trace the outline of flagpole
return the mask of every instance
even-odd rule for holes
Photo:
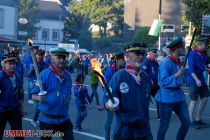
[[[161,20],[161,16],[162,4],[162,0],[160,0],[159,3],[159,22]],[[161,28],[159,32],[158,45],[158,50],[161,50],[161,36],[160,38],[161,32]]]

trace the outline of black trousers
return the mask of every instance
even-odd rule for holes
[[[66,120],[68,121],[65,121],[59,124],[50,124],[42,122],[40,122],[40,130],[45,130],[47,131],[52,130],[54,134],[57,132],[62,133],[65,135],[61,136],[63,140],[74,140],[73,133],[73,126],[70,120]],[[48,133],[49,135],[47,136],[43,136],[42,135],[41,140],[51,140],[52,138],[52,136],[49,136],[52,135]]]
[[[153,140],[153,138],[152,134],[149,134],[149,135],[142,137],[137,138],[133,138],[123,139],[117,136],[113,136],[113,140]]]
[[[2,140],[4,131],[7,123],[8,122],[11,128],[11,130],[22,130],[22,116],[20,110],[17,108],[7,111],[3,112],[0,112],[0,139]],[[22,140],[25,138],[21,137],[15,137],[15,140]]]

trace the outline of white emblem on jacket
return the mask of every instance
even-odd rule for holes
[[[128,93],[129,91],[129,87],[127,83],[123,82],[121,83],[120,84],[120,92],[123,93]]]

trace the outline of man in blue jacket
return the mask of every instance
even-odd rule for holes
[[[21,79],[17,73],[15,73],[16,61],[16,57],[15,53],[7,53],[9,54],[4,54],[2,57],[2,69],[0,72],[0,139],[2,140],[4,130],[8,121],[12,130],[21,130],[22,128],[22,124],[23,106],[24,96],[22,84],[22,80]],[[22,137],[16,137],[15,140],[20,140],[25,139]]]
[[[43,130],[52,130],[54,134],[55,132],[59,132],[59,133],[63,140],[74,140],[73,135],[73,126],[71,122],[69,114],[69,110],[71,95],[71,91],[72,83],[70,74],[66,69],[65,71],[66,61],[66,57],[68,53],[63,49],[62,48],[58,48],[50,51],[52,61],[52,65],[51,66],[40,73],[41,82],[43,87],[44,92],[40,92],[39,87],[39,86],[34,87],[32,91],[32,99],[39,102],[40,115],[39,113],[40,129]],[[52,138],[51,134],[47,137],[42,136],[41,139],[43,140],[47,140]]]
[[[183,39],[179,38],[170,43],[167,47],[169,50],[169,54],[167,58],[160,64],[159,69],[158,77],[158,81],[160,88],[155,97],[155,99],[159,102],[160,106],[160,124],[157,136],[157,140],[164,140],[166,132],[169,126],[171,116],[173,111],[174,111],[180,120],[181,122],[181,126],[179,129],[176,140],[184,140],[185,137],[188,131],[190,124],[190,120],[185,99],[185,95],[182,89],[181,90],[181,86],[183,83],[183,78],[184,68],[181,68],[181,64],[179,58],[179,56],[181,56],[185,54],[185,48],[183,47],[182,40]]]
[[[134,43],[129,45],[125,48],[125,60],[127,61],[127,65],[124,69],[120,70],[114,74],[110,82],[111,89],[114,97],[118,98],[120,102],[118,108],[114,107],[108,102],[105,106],[109,109],[114,111],[115,124],[113,133],[114,137],[114,140],[140,140],[138,139],[145,140],[152,140],[152,136],[149,121],[149,94],[152,84],[150,79],[146,73],[140,71],[139,72],[143,57],[146,51],[145,46],[147,45],[138,43]]]
[[[190,85],[190,95],[191,101],[189,107],[189,112],[190,118],[192,122],[192,126],[198,129],[199,127],[200,129],[200,125],[208,125],[203,121],[201,120],[201,116],[203,112],[207,102],[210,95],[208,88],[203,75],[204,70],[206,70],[206,56],[204,55],[204,51],[207,50],[208,42],[208,38],[204,37],[199,37],[197,40],[198,44],[190,53],[189,55],[188,62],[189,69],[188,82]],[[198,99],[198,94],[201,100],[198,109],[196,117],[194,119],[193,115]]]
[[[124,54],[123,52],[119,53],[118,53],[114,55],[111,59],[113,60],[113,64],[112,66],[108,66],[105,72],[104,71],[104,76],[108,85],[109,85],[111,79],[114,73],[121,69],[123,69],[125,67]],[[105,130],[105,140],[110,140],[111,124],[112,126],[113,116],[113,112],[108,109],[106,109],[106,113]],[[106,88],[102,87],[102,90],[104,94],[103,101],[104,99],[104,105],[109,99],[108,94],[105,89]]]
[[[156,62],[157,53],[157,49],[153,48],[150,48],[147,53],[146,59],[144,60],[142,65],[141,70],[146,72],[150,77],[152,81],[153,85],[152,90],[151,88],[150,95],[153,97],[155,97],[156,94],[159,89],[158,80],[158,73],[159,65],[157,61]],[[157,118],[159,121],[160,117],[159,110],[159,106],[158,101],[156,101],[157,113]]]

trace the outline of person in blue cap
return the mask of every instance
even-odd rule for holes
[[[151,49],[148,49],[146,58],[143,62],[141,69],[141,70],[146,72],[150,77],[152,81],[153,85],[152,89],[150,93],[151,96],[154,97],[155,97],[156,94],[159,89],[158,80],[158,73],[159,65],[157,61],[156,62],[157,54],[157,49],[153,48],[149,48]],[[160,117],[159,110],[159,106],[158,101],[156,101],[157,113],[157,118],[159,121]]]
[[[113,61],[113,65],[107,67],[104,73],[103,73],[107,83],[109,85],[111,79],[114,73],[121,69],[123,69],[125,66],[124,54],[125,53],[121,52],[116,54],[110,59]],[[111,127],[113,119],[113,112],[108,109],[106,109],[106,113],[105,130],[105,140],[110,140]],[[102,87],[102,90],[104,94],[103,100],[104,104],[108,101],[109,97],[108,98],[108,93],[106,91],[104,87]]]
[[[2,63],[2,69],[0,72],[0,139],[2,140],[3,134],[4,131],[7,123],[8,122],[11,128],[11,130],[22,130],[22,124],[23,108],[24,94],[23,90],[22,81],[20,77],[16,72],[15,74],[16,61],[16,57],[15,53],[7,53],[2,56],[2,60],[1,65]],[[22,140],[25,138],[21,137],[15,137],[15,140]]]
[[[83,85],[85,77],[83,74],[78,74],[75,81],[74,90],[75,102],[74,102],[76,109],[76,114],[75,125],[75,129],[76,131],[80,131],[82,130],[82,126],[81,124],[87,116],[88,112],[87,111],[87,106],[90,106],[91,100],[91,99],[88,93],[88,89]]]
[[[159,68],[158,77],[158,81],[160,88],[157,93],[155,97],[155,99],[159,102],[160,108],[160,123],[158,132],[157,136],[157,140],[164,140],[167,129],[168,129],[172,113],[174,111],[180,120],[181,122],[181,126],[179,129],[176,139],[179,140],[184,140],[189,129],[190,124],[190,120],[184,93],[182,89],[181,90],[181,86],[183,83],[183,78],[184,68],[181,67],[181,63],[179,59],[179,56],[185,55],[185,49],[183,45],[182,40],[183,39],[179,38],[170,43],[167,47],[169,50],[169,54],[167,58],[160,64]]]
[[[40,109],[39,119],[40,125],[40,129],[43,130],[53,130],[53,133],[59,132],[63,140],[74,140],[73,133],[73,127],[69,114],[69,110],[71,95],[72,82],[70,74],[65,68],[66,66],[66,59],[68,52],[64,51],[66,50],[62,48],[55,48],[50,51],[52,63],[52,65],[48,68],[44,70],[40,73],[40,77],[44,92],[40,92],[39,86],[34,87],[32,91],[32,99],[40,103],[39,104],[38,108]],[[41,139],[44,140],[48,139],[47,140],[52,138],[52,136],[46,137],[42,136]]]
[[[138,139],[145,140],[153,140],[152,136],[151,131],[149,120],[149,104],[150,98],[149,94],[152,84],[150,79],[148,75],[144,72],[140,71],[140,67],[143,60],[143,57],[146,52],[146,44],[135,43],[128,45],[125,49],[125,59],[127,63],[124,69],[122,69],[115,73],[111,79],[110,84],[111,90],[112,88],[112,93],[115,98],[117,104],[117,97],[119,100],[119,106],[112,104],[108,101],[105,105],[105,107],[113,111],[114,111],[114,120],[115,120],[113,132],[113,139],[116,140],[140,140]]]
[[[190,118],[192,122],[192,127],[194,127],[198,129],[202,125],[208,125],[202,119],[201,121],[201,116],[204,110],[208,100],[209,95],[210,97],[210,93],[209,91],[203,75],[203,72],[209,69],[206,69],[206,57],[204,54],[204,53],[207,49],[208,43],[209,42],[208,38],[204,37],[201,37],[197,38],[197,46],[194,47],[194,50],[191,51],[189,55],[188,61],[189,73],[188,78],[188,82],[190,85],[190,95],[191,101],[189,107],[189,112]],[[194,119],[194,113],[196,105],[198,100],[198,96],[199,96],[201,100],[197,111],[196,117]]]
[[[26,71],[28,78],[28,102],[29,104],[33,104],[34,103],[32,99],[31,90],[33,87],[34,83],[34,79],[33,75],[32,77],[29,75],[28,74],[33,67],[33,64],[31,54],[29,54],[28,56],[27,54],[26,61]],[[32,51],[35,55],[39,49],[39,46],[32,46]]]
[[[45,69],[49,67],[49,66],[44,60],[44,56],[45,52],[43,50],[39,49],[36,53],[35,55],[36,61],[37,66],[39,73]],[[35,113],[32,121],[31,122],[32,125],[36,127],[37,127],[39,123],[38,122],[38,117],[39,113],[38,104],[36,104],[35,107]],[[31,67],[28,73],[28,75],[32,80],[33,78],[34,84],[33,82],[32,89],[33,89],[36,83],[37,78],[36,76],[34,67]]]
[[[16,65],[15,72],[18,73],[21,78],[23,84],[24,70],[24,68],[22,62],[20,61],[19,50],[18,48],[13,48],[12,52],[15,54],[17,59],[16,60]]]
[[[49,51],[45,51],[44,61],[49,65],[51,64],[51,60],[50,56]]]

